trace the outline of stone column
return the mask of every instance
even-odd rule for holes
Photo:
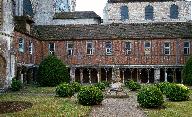
[[[91,68],[88,69],[89,75],[89,83],[91,84],[92,83],[91,80]]]
[[[124,78],[125,69],[122,69],[123,74],[122,78],[123,76],[122,82],[125,83],[125,76]]]
[[[154,71],[154,83],[156,83],[160,82],[160,68],[155,68]]]
[[[165,67],[164,71],[165,75],[165,82],[168,82],[167,77],[167,69]]]
[[[72,67],[71,66],[70,73],[71,82],[75,82],[75,69],[76,68]]]
[[[98,67],[97,72],[98,84],[101,80],[101,69],[99,68]]]
[[[80,69],[80,83],[83,84],[83,69]]]
[[[149,83],[150,75],[150,69],[147,69],[148,75],[148,82],[146,83]]]
[[[107,78],[108,70],[110,69],[106,68],[105,67],[106,78],[106,82],[107,82]],[[113,72],[112,71],[112,73],[113,73]]]
[[[132,74],[134,69],[130,69],[131,73],[131,80],[133,80]]]

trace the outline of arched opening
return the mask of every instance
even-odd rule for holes
[[[27,15],[32,16],[34,15],[32,5],[30,0],[23,0],[23,15]]]
[[[149,5],[145,7],[145,19],[148,20],[153,20],[153,7]]]
[[[128,19],[128,7],[126,6],[121,6],[120,10],[121,12],[121,20],[125,20]]]
[[[179,12],[178,11],[178,6],[174,4],[172,6],[171,4],[170,11],[170,18],[173,19],[178,19]]]

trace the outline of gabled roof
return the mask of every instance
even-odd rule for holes
[[[56,26],[51,25],[49,26],[37,26],[33,27],[33,34],[37,36],[41,40],[65,40],[86,39],[154,39],[154,38],[158,39],[165,38],[169,39],[182,38],[192,38],[192,23],[182,22],[171,23],[166,22],[164,23],[160,22],[162,23],[142,23],[122,24],[117,24],[97,25],[68,25],[60,26],[62,25]]]
[[[75,12],[65,12],[55,13],[54,17],[52,18],[57,19],[100,19],[102,18],[93,11],[77,11]]]

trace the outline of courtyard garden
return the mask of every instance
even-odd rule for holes
[[[188,87],[182,84],[180,84],[165,82],[153,84],[140,84],[132,80],[127,81],[123,84],[118,81],[116,81],[112,84],[108,82],[101,82],[94,84],[83,85],[77,82],[69,82],[69,79],[66,67],[62,62],[53,56],[47,58],[40,64],[38,74],[39,79],[35,85],[24,85],[20,79],[14,78],[11,85],[10,89],[4,93],[0,94],[0,117],[26,117],[43,116],[70,117],[108,117],[110,116],[125,117],[190,117],[192,114],[192,92],[191,87]],[[184,73],[184,80],[185,84],[191,85],[190,75],[187,75],[192,73],[188,65],[185,66]],[[190,60],[187,64],[191,65],[192,63]]]

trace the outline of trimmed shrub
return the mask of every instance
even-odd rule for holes
[[[149,108],[154,107],[160,107],[164,102],[163,95],[159,88],[158,88],[155,86],[147,86],[143,88],[139,91],[139,92],[137,96],[137,100],[141,107]]]
[[[22,82],[20,80],[16,80],[15,78],[12,79],[11,90],[14,91],[20,91],[18,90],[22,89]]]
[[[38,82],[40,86],[56,86],[64,82],[69,82],[69,75],[68,70],[61,60],[59,60],[56,56],[50,55],[42,61],[39,66],[37,77],[37,82]]]
[[[58,95],[60,97],[71,97],[74,93],[74,91],[71,85],[66,83],[65,83],[58,85],[56,88],[56,95]]]
[[[169,91],[170,93],[170,88],[169,88],[171,84],[172,83],[167,82],[163,82],[158,84],[157,83],[157,87],[161,90],[162,93],[168,97]]]
[[[105,84],[105,87],[109,87],[110,86],[110,82],[104,81],[101,82]]]
[[[74,92],[79,92],[81,87],[81,84],[77,82],[72,82],[71,85],[73,89]]]
[[[79,92],[78,91],[78,95],[77,97],[80,104],[85,105],[96,105],[101,103],[104,98],[104,97],[101,90],[99,88],[92,86],[84,86],[84,88],[83,86]]]
[[[191,68],[192,64],[192,56],[190,56],[190,57],[187,61],[183,69],[182,73],[183,79],[183,83],[187,85],[190,85],[191,87],[192,83],[192,66]]]
[[[190,92],[188,87],[187,87],[182,84],[176,84],[170,83],[172,84],[168,86],[167,90],[169,90],[169,91],[166,95],[167,98],[169,98],[169,100],[174,101],[185,101],[189,99]]]
[[[102,82],[100,82],[96,84],[95,87],[97,87],[102,91],[104,91],[106,87],[106,84]]]
[[[135,91],[141,88],[141,85],[138,83],[132,80],[125,82],[125,86],[129,88],[130,90]]]

